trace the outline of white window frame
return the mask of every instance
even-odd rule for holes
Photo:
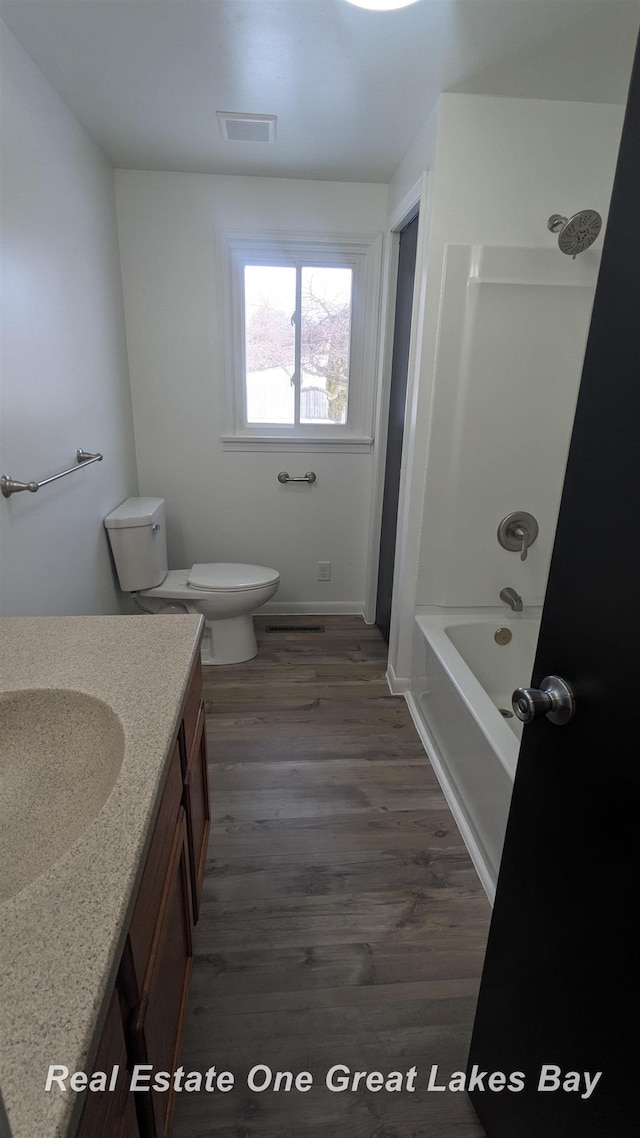
[[[219,235],[218,242],[223,283],[223,314],[225,330],[222,442],[225,449],[280,450],[370,450],[373,442],[372,429],[377,367],[382,234],[321,235],[306,233],[275,235],[226,233]],[[353,272],[349,384],[346,423],[278,425],[247,424],[245,414],[244,265],[268,263],[282,265],[330,265],[351,268]]]

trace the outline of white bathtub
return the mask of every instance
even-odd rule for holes
[[[489,898],[493,901],[519,747],[522,726],[516,718],[504,718],[499,708],[511,713],[511,694],[515,687],[530,683],[540,622],[540,609],[527,609],[519,614],[493,609],[419,610],[415,620],[412,679],[407,699],[413,718]],[[497,629],[509,629],[513,638],[504,646],[495,641]]]

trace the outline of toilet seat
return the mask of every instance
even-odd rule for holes
[[[250,566],[227,563],[211,563],[207,565],[195,566],[191,569],[169,570],[161,583],[154,587],[139,591],[141,596],[180,600],[186,602],[201,599],[213,598],[216,594],[220,596],[247,593],[252,590],[259,594],[266,591],[279,582],[279,574],[276,570],[261,566]],[[209,580],[217,580],[219,584],[206,587],[197,587],[189,582],[193,570],[204,568],[212,571]],[[247,573],[238,575],[234,578],[227,571],[231,568],[255,571],[254,584],[249,583],[250,577]],[[220,577],[215,574],[218,569],[222,570]],[[256,606],[261,603],[256,597]],[[224,586],[225,579],[230,583]],[[199,580],[200,575],[195,573]]]
[[[201,563],[193,565],[187,576],[187,583],[190,588],[208,591],[239,592],[272,585],[279,580],[279,572],[269,567],[236,563]]]

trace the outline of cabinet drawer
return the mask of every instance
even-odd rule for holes
[[[146,861],[130,928],[130,943],[135,974],[140,986],[146,973],[161,902],[183,790],[183,784],[178,743],[176,744],[170,765],[151,844]]]

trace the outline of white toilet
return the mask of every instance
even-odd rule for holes
[[[104,519],[117,571],[121,590],[139,595],[145,608],[154,613],[191,612],[205,616],[205,632],[202,644],[202,663],[214,665],[236,663],[253,658],[258,652],[251,613],[269,600],[278,589],[280,577],[276,570],[263,566],[229,563],[207,563],[193,565],[191,569],[168,571],[164,498],[128,498]]]

